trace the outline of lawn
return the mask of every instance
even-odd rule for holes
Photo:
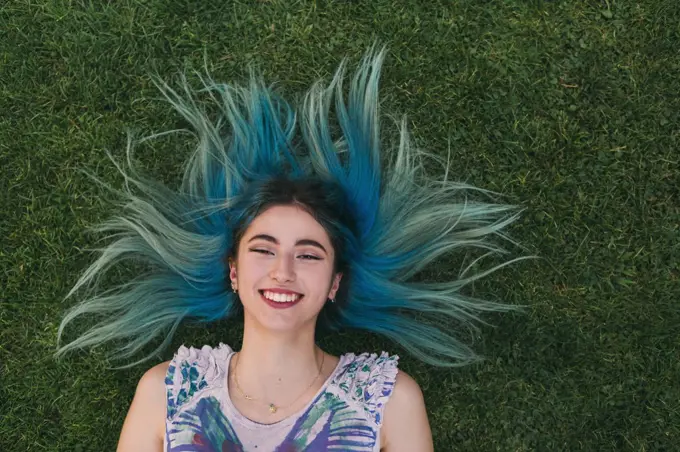
[[[0,366],[0,451],[113,451],[140,376],[152,365],[171,358],[180,345],[239,344],[239,325],[227,320],[205,327],[187,323],[179,328],[170,347],[153,361],[125,370],[111,370],[106,347],[76,353],[57,363],[53,358],[57,329],[64,311],[78,300],[62,300],[101,245],[86,229],[111,215],[110,195],[78,171],[85,168],[118,188],[124,183],[104,151],[124,157],[127,129],[144,135],[187,126],[153,87],[149,73],[157,72],[172,83],[181,70],[209,68],[212,76],[226,82],[244,82],[251,63],[285,95],[302,94],[317,78],[328,78],[345,55],[354,64],[375,40],[388,46],[381,87],[382,112],[406,117],[415,141],[422,148],[451,159],[450,177],[505,194],[507,201],[527,208],[508,233],[527,249],[511,248],[511,257],[534,254],[543,259],[522,261],[492,274],[466,291],[478,297],[529,306],[524,313],[487,315],[479,337],[459,336],[487,359],[465,368],[432,369],[383,338],[349,332],[322,342],[329,352],[387,350],[401,355],[400,366],[420,383],[425,396],[437,451],[680,451],[680,222],[678,148],[680,141],[680,8],[676,0],[604,1],[517,0],[399,1],[393,0],[166,2],[158,1],[8,0],[0,6]],[[137,157],[150,174],[175,187],[181,166],[194,144],[189,136],[155,140],[137,149]],[[455,255],[430,270],[430,274],[450,275],[458,269]],[[70,341],[96,319],[81,319],[66,332]],[[130,276],[124,267],[111,274],[111,282]],[[432,166],[432,175],[441,176],[443,168]]]

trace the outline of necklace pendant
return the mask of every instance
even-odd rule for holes
[[[272,414],[276,413],[278,408],[272,403],[270,403],[269,408],[270,413],[272,413]]]

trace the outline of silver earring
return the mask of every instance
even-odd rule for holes
[[[232,282],[231,286],[234,293],[237,293],[237,290],[234,283]]]

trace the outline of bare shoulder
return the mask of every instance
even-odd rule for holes
[[[381,432],[382,443],[381,451],[388,452],[413,451],[426,452],[433,451],[433,445],[431,432],[422,390],[416,381],[408,374],[400,370],[397,375],[393,391],[385,407],[384,420]]]
[[[163,388],[165,384],[165,380],[171,360],[156,365],[147,370],[141,378],[138,387],[142,385],[146,386],[150,386],[154,387],[159,385]]]
[[[134,397],[125,420],[121,433],[117,450],[119,452],[148,451],[162,451],[165,432],[166,403],[165,378],[171,361],[166,361],[150,368],[141,377],[137,385]]]
[[[152,367],[143,374],[138,383],[135,396],[135,399],[139,398],[139,400],[152,409],[159,413],[162,412],[161,419],[165,420],[166,398],[165,380],[168,370],[171,361],[166,361]]]
[[[396,376],[395,385],[392,397],[399,399],[405,399],[408,401],[415,399],[423,399],[422,391],[418,383],[410,375],[403,371],[399,371]]]

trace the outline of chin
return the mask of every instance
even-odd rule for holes
[[[317,316],[312,315],[308,316],[303,315],[299,312],[295,313],[285,309],[280,312],[272,308],[267,308],[264,312],[260,309],[256,312],[250,311],[251,320],[262,328],[274,332],[291,332],[300,330],[310,325],[314,329]]]
[[[315,324],[311,321],[306,322],[298,319],[274,319],[268,318],[266,319],[257,319],[257,323],[264,329],[271,332],[282,333],[288,333],[299,332],[305,329],[307,325],[312,325],[312,329]]]

